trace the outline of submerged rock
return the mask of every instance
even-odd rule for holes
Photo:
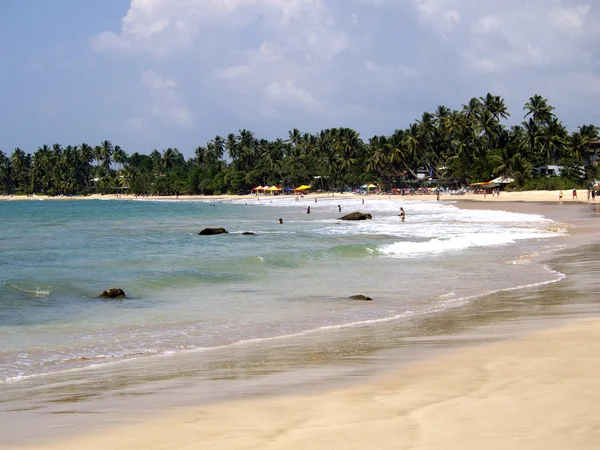
[[[364,295],[352,295],[354,296],[350,296],[349,299],[358,300],[368,301],[372,301],[372,298]]]
[[[369,214],[358,212],[355,212],[348,214],[338,219],[341,220],[371,220],[372,218],[371,214]]]
[[[220,227],[221,228],[205,228],[199,232],[199,235],[211,235],[222,234],[226,234],[228,233],[225,229]]]
[[[125,293],[122,289],[118,288],[113,288],[103,291],[103,292],[100,296],[101,298],[116,299],[120,299],[127,298]]]

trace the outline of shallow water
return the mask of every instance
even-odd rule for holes
[[[126,360],[184,353],[214,351],[253,342],[272,347],[292,337],[372,323],[380,323],[438,313],[485,292],[559,279],[560,275],[539,264],[530,264],[533,254],[553,249],[553,238],[564,232],[559,225],[540,216],[491,211],[468,211],[437,202],[406,203],[407,222],[399,222],[397,201],[368,201],[362,206],[359,199],[321,199],[319,203],[302,199],[263,199],[226,203],[147,201],[116,201],[2,202],[0,212],[0,380],[14,381]],[[339,222],[338,204],[344,212],[359,210],[373,214],[371,222]],[[107,287],[122,287],[130,298],[123,301],[107,301],[96,298]],[[214,236],[197,236],[200,228],[223,225],[231,234]],[[364,294],[376,299],[372,303],[347,299],[354,294]]]

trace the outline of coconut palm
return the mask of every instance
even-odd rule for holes
[[[539,95],[536,94],[525,104],[523,109],[527,111],[525,118],[531,115],[534,122],[538,124],[547,124],[554,115],[552,112],[555,108],[549,105],[547,100]]]
[[[108,172],[111,168],[112,160],[114,149],[113,145],[110,141],[106,140],[99,145],[95,148],[96,154],[96,159],[100,161],[103,168]]]

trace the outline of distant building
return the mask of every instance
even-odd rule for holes
[[[584,156],[584,163],[587,167],[587,165],[597,166],[600,159],[600,140],[594,140],[589,143],[588,152]]]
[[[560,176],[565,166],[555,165],[548,165],[544,166],[536,167],[534,170],[538,172],[542,175],[549,177],[554,176]],[[577,166],[580,173],[580,177],[583,178],[585,177],[585,170],[583,165]]]
[[[551,176],[560,176],[563,166],[555,165],[548,165],[544,166],[537,167],[534,169],[542,175]]]

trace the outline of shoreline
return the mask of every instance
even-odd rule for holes
[[[13,447],[23,449],[67,449],[92,448],[125,449],[140,448],[157,449],[209,447],[227,449],[257,448],[272,449],[295,448],[352,448],[429,449],[436,448],[461,449],[596,448],[600,432],[594,412],[600,398],[600,380],[597,376],[597,355],[600,350],[600,319],[582,319],[557,328],[537,332],[522,338],[459,350],[430,360],[415,363],[366,384],[314,394],[250,399],[176,410],[144,422],[114,426],[109,431],[86,434],[40,445]]]
[[[0,195],[0,201],[34,201],[103,200],[134,201],[207,201],[211,202],[224,200],[231,201],[235,200],[242,201],[261,199],[275,200],[296,198],[294,195],[257,196],[253,194],[245,195],[190,195],[168,196],[139,196],[115,194],[93,194],[86,196],[68,196],[64,197],[34,196],[12,196]],[[490,203],[532,202],[537,203],[541,202],[589,204],[600,204],[600,200],[587,200],[587,190],[581,189],[577,191],[577,198],[573,198],[571,192],[563,192],[563,198],[559,199],[559,191],[538,191],[504,192],[497,196],[470,193],[462,195],[449,195],[445,194],[440,196],[440,201],[468,201]],[[304,198],[327,198],[331,199],[340,198],[357,198],[373,200],[421,201],[436,201],[436,195],[432,194],[406,195],[398,195],[376,194],[364,195],[349,193],[316,192],[304,194]]]
[[[391,411],[378,409],[381,397],[393,396],[402,405],[407,394],[417,403],[422,400],[416,391],[427,392],[428,386],[419,387],[420,379],[414,375],[424,368],[431,371],[435,386],[441,385],[432,404],[442,403],[441,397],[448,388],[444,379],[447,372],[454,374],[462,356],[475,352],[486,356],[487,347],[510,345],[546,333],[558,332],[562,328],[526,335],[531,329],[508,332],[507,336],[521,336],[505,342],[489,344],[489,334],[499,333],[497,328],[486,329],[484,325],[473,332],[457,336],[456,340],[467,339],[463,344],[473,348],[454,347],[440,355],[433,354],[425,361],[413,362],[384,376],[360,381],[360,385],[349,388],[338,387],[316,394],[286,396],[274,393],[265,400],[249,397],[242,400],[227,400],[222,403],[211,403],[194,408],[178,408],[173,412],[159,412],[156,418],[145,418],[132,426],[110,426],[111,438],[94,430],[73,437],[61,438],[36,446],[17,448],[72,448],[86,446],[113,448],[180,448],[188,444],[191,448],[202,444],[217,445],[221,448],[246,448],[250,446],[269,448],[299,448],[309,445],[316,448],[324,448],[337,441],[334,435],[321,435],[325,428],[336,429],[340,436],[353,436],[356,427],[363,429],[377,428],[381,430],[381,435],[360,434],[347,441],[346,447],[370,445],[385,448],[418,448],[419,442],[403,447],[398,443],[407,442],[405,433],[396,434],[396,429],[401,430],[404,424],[395,422]],[[509,203],[489,205],[472,203],[463,197],[457,197],[459,207],[510,210],[526,208],[522,203]],[[533,328],[557,326],[550,317],[531,319]],[[264,440],[264,435],[277,435],[292,436],[299,432],[306,440]],[[340,407],[323,407],[322,417],[323,425],[314,424],[311,411],[321,410],[322,405],[335,404]],[[506,350],[499,350],[485,364],[494,365],[510,355]],[[361,407],[362,415],[357,411],[348,415],[358,397],[370,397]],[[467,383],[470,370],[456,373],[456,383]],[[543,205],[542,209],[550,208],[566,219],[573,219],[572,215],[556,209],[556,205]],[[434,201],[435,196],[414,196],[418,199]],[[555,338],[538,338],[541,346]],[[463,439],[456,448],[469,448]],[[473,440],[473,449],[490,443],[480,442],[478,447]],[[478,368],[482,360],[476,360],[471,366]],[[411,416],[420,414],[420,410],[405,413]],[[577,242],[579,236],[570,236],[570,242]],[[365,197],[386,199],[387,195]],[[293,418],[301,416],[299,427]],[[199,422],[193,418],[200,414],[203,418]],[[445,420],[453,419],[451,410]],[[484,345],[478,345],[478,335],[481,340]],[[252,419],[255,413],[261,420]],[[579,326],[577,322],[566,327]],[[170,439],[177,443],[170,446]]]

